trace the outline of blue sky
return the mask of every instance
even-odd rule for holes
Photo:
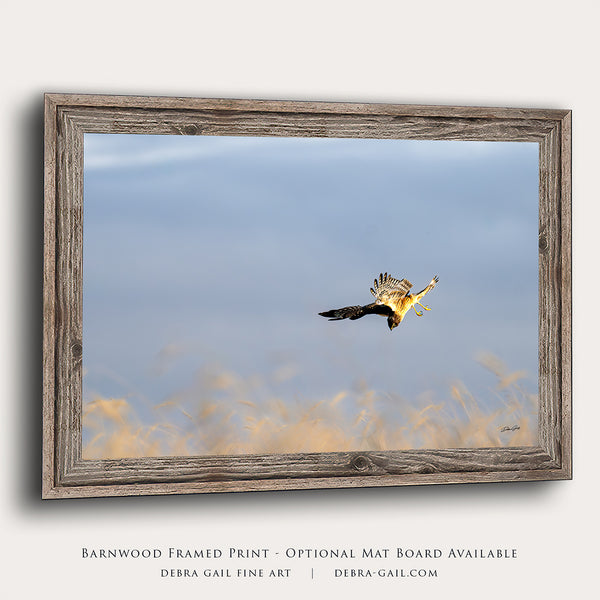
[[[530,390],[537,389],[537,317],[538,145],[528,143],[85,134],[84,187],[84,395],[126,396],[146,409],[190,386],[202,368],[215,365],[245,378],[258,376],[270,379],[270,391],[285,399],[318,399],[358,385],[411,400],[426,392],[443,394],[451,381],[460,380],[484,403],[495,403],[494,378],[474,360],[483,351],[505,360],[509,370],[527,370]],[[382,271],[411,280],[417,292],[437,273],[441,281],[425,300],[432,310],[419,319],[413,312],[391,333],[383,317],[368,316],[356,321],[329,322],[316,313],[333,308],[370,302],[373,279]]]

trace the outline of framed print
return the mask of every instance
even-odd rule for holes
[[[45,103],[44,384],[43,498],[570,479],[571,471],[571,113],[564,110],[46,94]]]

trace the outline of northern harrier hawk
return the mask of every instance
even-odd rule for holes
[[[418,316],[422,316],[423,312],[418,312],[414,304],[418,304],[425,310],[431,310],[429,307],[422,305],[420,301],[428,292],[434,288],[439,279],[436,275],[427,286],[420,292],[414,295],[408,293],[413,284],[406,279],[398,280],[386,273],[380,274],[379,279],[374,279],[374,287],[369,289],[376,299],[373,303],[362,306],[351,306],[327,311],[318,314],[333,320],[340,320],[345,319],[356,320],[368,314],[375,314],[387,316],[388,325],[391,331],[399,325],[408,311],[413,308]]]

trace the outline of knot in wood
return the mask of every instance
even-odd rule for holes
[[[193,124],[189,124],[181,127],[179,132],[177,133],[181,133],[185,135],[199,135],[201,132],[201,128],[198,126]]]
[[[370,463],[369,459],[367,457],[360,455],[353,457],[351,463],[351,467],[360,472],[365,471],[369,469]]]
[[[539,245],[539,250],[542,252],[546,252],[548,248],[548,242],[547,238],[544,234],[540,234],[538,243]]]
[[[71,351],[73,360],[77,363],[77,362],[81,361],[82,357],[82,345],[81,341],[77,340],[76,340],[72,342],[71,347]]]

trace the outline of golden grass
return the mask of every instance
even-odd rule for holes
[[[518,383],[526,376],[522,371],[510,373],[498,358],[486,354],[478,361],[496,376],[495,410],[486,410],[460,381],[450,385],[446,397],[436,401],[431,393],[424,393],[411,403],[394,394],[382,394],[370,389],[343,390],[329,398],[284,400],[266,393],[266,388],[257,377],[244,380],[232,373],[221,370],[204,370],[193,387],[154,407],[154,423],[143,423],[131,404],[127,399],[95,397],[84,404],[83,423],[85,432],[84,459],[97,459],[152,456],[214,455],[415,449],[422,448],[461,448],[535,445],[537,441],[537,397],[524,391]]]

